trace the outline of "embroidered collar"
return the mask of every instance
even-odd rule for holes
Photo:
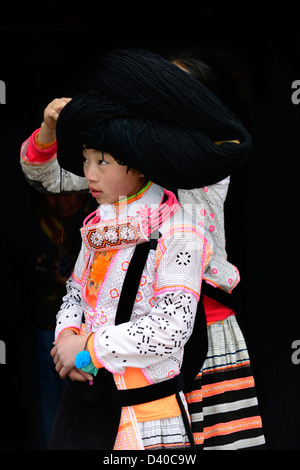
[[[166,190],[155,184],[150,184],[146,189],[141,196],[130,204],[125,206],[117,218],[116,212],[111,210],[113,205],[102,208],[100,207],[85,219],[81,230],[82,238],[88,250],[93,252],[100,251],[105,251],[113,249],[118,249],[138,244],[149,240],[151,234],[160,228],[162,223],[174,214],[177,210],[179,206],[178,202],[174,194]],[[112,213],[115,213],[112,219]]]
[[[121,200],[113,204],[114,207],[117,213],[120,213],[124,207],[135,202],[136,202],[142,198],[153,184],[150,180],[146,186],[145,186],[136,194],[128,198],[121,199]]]

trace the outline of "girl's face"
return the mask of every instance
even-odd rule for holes
[[[137,193],[142,188],[146,181],[145,177],[138,171],[134,169],[127,170],[127,166],[119,165],[115,159],[108,153],[102,154],[99,150],[83,148],[84,166],[84,174],[89,184],[89,188],[93,197],[96,199],[99,204],[112,204],[125,197],[129,197]]]

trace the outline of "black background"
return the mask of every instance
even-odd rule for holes
[[[101,1],[70,4],[54,1],[30,9],[28,4],[13,4],[1,12],[0,23],[1,58],[0,77],[6,84],[6,104],[0,106],[1,204],[1,308],[0,339],[6,343],[6,364],[0,365],[1,402],[0,407],[0,449],[36,449],[39,420],[34,411],[35,395],[32,311],[35,287],[31,281],[32,261],[32,235],[31,230],[32,206],[36,193],[26,182],[19,164],[20,145],[42,121],[43,109],[56,96],[70,96],[77,77],[90,57],[112,48],[141,47],[167,55],[179,50],[191,50],[212,66],[219,84],[221,98],[241,119],[252,135],[253,147],[249,161],[233,175],[225,208],[228,259],[240,269],[241,281],[237,290],[245,304],[245,311],[242,319],[251,357],[268,450],[300,450],[300,366],[292,362],[292,343],[300,338],[298,297],[299,283],[299,239],[298,204],[300,107],[291,102],[292,81],[300,79],[300,30],[297,11],[285,2],[245,3],[221,2],[167,2]]]

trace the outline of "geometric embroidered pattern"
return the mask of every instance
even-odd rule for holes
[[[81,228],[82,238],[89,251],[104,251],[114,249],[119,249],[147,241],[147,239],[140,229],[139,219],[135,217],[118,222],[117,220],[102,222],[92,225],[87,225]]]

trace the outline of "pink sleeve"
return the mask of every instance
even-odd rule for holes
[[[32,133],[29,140],[29,144],[27,148],[26,155],[28,162],[33,164],[44,163],[53,159],[56,155],[57,149],[57,145],[55,141],[53,145],[49,146],[45,145],[46,148],[42,149],[37,146],[35,142],[35,136],[40,132],[40,128]]]

